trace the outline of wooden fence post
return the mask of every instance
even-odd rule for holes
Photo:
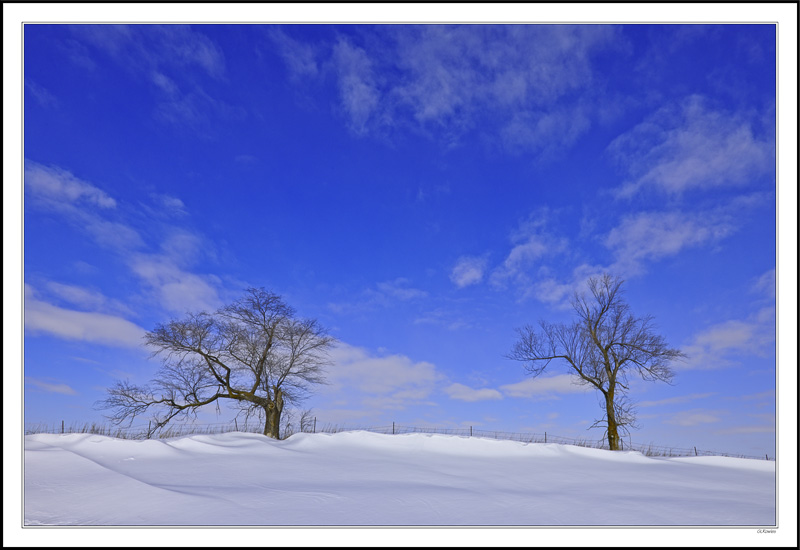
[[[473,435],[473,429],[471,425],[470,427],[470,437],[474,436]]]
[[[61,427],[61,433],[63,434],[65,433],[64,420],[62,420]]]
[[[395,433],[395,423],[393,420],[392,431],[393,436]]]
[[[316,423],[316,417],[314,417],[313,427],[312,429],[312,433],[315,433]]]

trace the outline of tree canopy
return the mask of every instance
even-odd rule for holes
[[[536,378],[555,360],[566,366],[579,383],[591,386],[601,393],[604,417],[593,425],[605,425],[610,449],[617,450],[621,449],[620,431],[627,432],[629,426],[635,426],[635,411],[628,397],[630,376],[637,376],[644,380],[670,383],[674,377],[671,362],[684,358],[683,352],[669,347],[664,338],[656,333],[652,316],[636,317],[623,297],[623,279],[606,274],[600,277],[590,278],[587,283],[591,296],[576,292],[571,302],[576,314],[575,322],[555,324],[540,320],[538,329],[530,325],[517,329],[518,337],[508,357],[525,363],[525,370]]]
[[[117,424],[145,414],[151,414],[151,433],[163,427],[174,418],[196,414],[200,408],[226,400],[232,402],[248,417],[255,416],[264,422],[264,435],[280,439],[280,420],[286,403],[298,403],[308,396],[314,385],[325,383],[324,370],[329,364],[328,353],[335,341],[315,320],[299,318],[294,310],[277,295],[262,288],[249,288],[241,298],[213,313],[193,313],[157,326],[145,334],[145,343],[163,363],[150,385],[138,386],[127,381],[119,381],[108,390],[108,398],[101,403],[101,408],[111,410],[110,419]]]

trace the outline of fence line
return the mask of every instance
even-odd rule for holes
[[[607,448],[606,439],[595,440],[580,438],[570,438],[547,433],[511,432],[477,429],[472,426],[460,428],[416,427],[399,425],[393,422],[391,426],[343,427],[328,424],[317,431],[317,419],[313,418],[313,424],[303,431],[307,433],[332,433],[362,431],[391,435],[418,433],[438,434],[515,441],[526,443],[549,443],[570,445],[594,448]],[[65,427],[62,420],[60,427],[48,427],[43,424],[30,424],[25,426],[24,435],[40,433],[90,433],[125,439],[147,439],[151,425],[141,425],[125,427],[110,427],[105,425],[89,424],[78,427]],[[199,434],[216,434],[236,431],[254,433],[263,433],[263,423],[253,422],[249,423],[235,420],[230,422],[201,424],[180,424],[168,425],[153,436],[159,439]],[[697,449],[697,447],[681,448],[648,444],[635,444],[623,441],[622,451],[637,451],[648,456],[678,457],[685,456],[719,456],[741,458],[775,460],[767,454],[762,457]],[[290,428],[284,438],[300,432]]]

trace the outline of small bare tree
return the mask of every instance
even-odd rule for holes
[[[652,316],[635,317],[622,296],[622,280],[606,274],[601,277],[588,279],[588,287],[592,296],[576,293],[572,301],[578,319],[570,324],[554,324],[540,321],[538,330],[528,325],[517,330],[519,337],[508,357],[525,363],[526,371],[535,377],[541,374],[553,360],[563,360],[579,383],[591,386],[602,394],[602,405],[605,415],[593,425],[605,425],[610,450],[621,450],[620,431],[627,432],[629,426],[634,426],[635,412],[627,398],[629,374],[636,374],[644,380],[670,382],[674,375],[669,362],[686,357],[680,350],[669,348],[663,337],[655,334]]]
[[[149,386],[136,386],[126,381],[117,383],[108,390],[108,398],[100,403],[100,408],[113,411],[107,418],[118,424],[150,412],[152,421],[149,435],[163,427],[175,417],[196,415],[197,409],[229,399],[243,411],[246,418],[254,416],[264,421],[264,435],[279,439],[282,413],[286,403],[298,403],[308,396],[312,385],[325,383],[323,368],[329,365],[328,352],[335,342],[314,320],[300,319],[280,297],[263,289],[249,288],[242,298],[212,314],[202,312],[160,325],[145,335],[145,342],[162,361],[162,367]]]

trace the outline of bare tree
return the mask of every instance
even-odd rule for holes
[[[328,352],[335,342],[314,320],[300,319],[279,296],[263,289],[249,288],[242,298],[212,314],[202,312],[160,325],[145,335],[145,342],[162,360],[162,367],[150,385],[140,387],[126,381],[117,383],[108,390],[109,397],[100,403],[100,408],[113,410],[107,418],[118,424],[149,412],[152,416],[150,435],[176,417],[196,415],[197,409],[229,399],[249,418],[254,416],[264,422],[264,435],[280,439],[281,416],[287,403],[298,403],[308,396],[313,385],[325,383],[323,368],[329,365]]]
[[[541,374],[553,360],[562,360],[576,377],[577,382],[594,388],[602,394],[602,407],[606,414],[593,425],[605,425],[610,450],[621,450],[620,431],[628,433],[628,426],[635,426],[635,412],[627,397],[629,375],[636,375],[645,380],[671,382],[674,375],[669,363],[686,357],[680,350],[669,348],[662,336],[655,334],[652,316],[635,317],[622,296],[622,280],[609,274],[587,280],[591,298],[576,292],[572,303],[578,319],[570,324],[554,324],[540,321],[538,330],[528,325],[517,330],[519,336],[508,358],[525,362],[526,371],[535,377]]]

